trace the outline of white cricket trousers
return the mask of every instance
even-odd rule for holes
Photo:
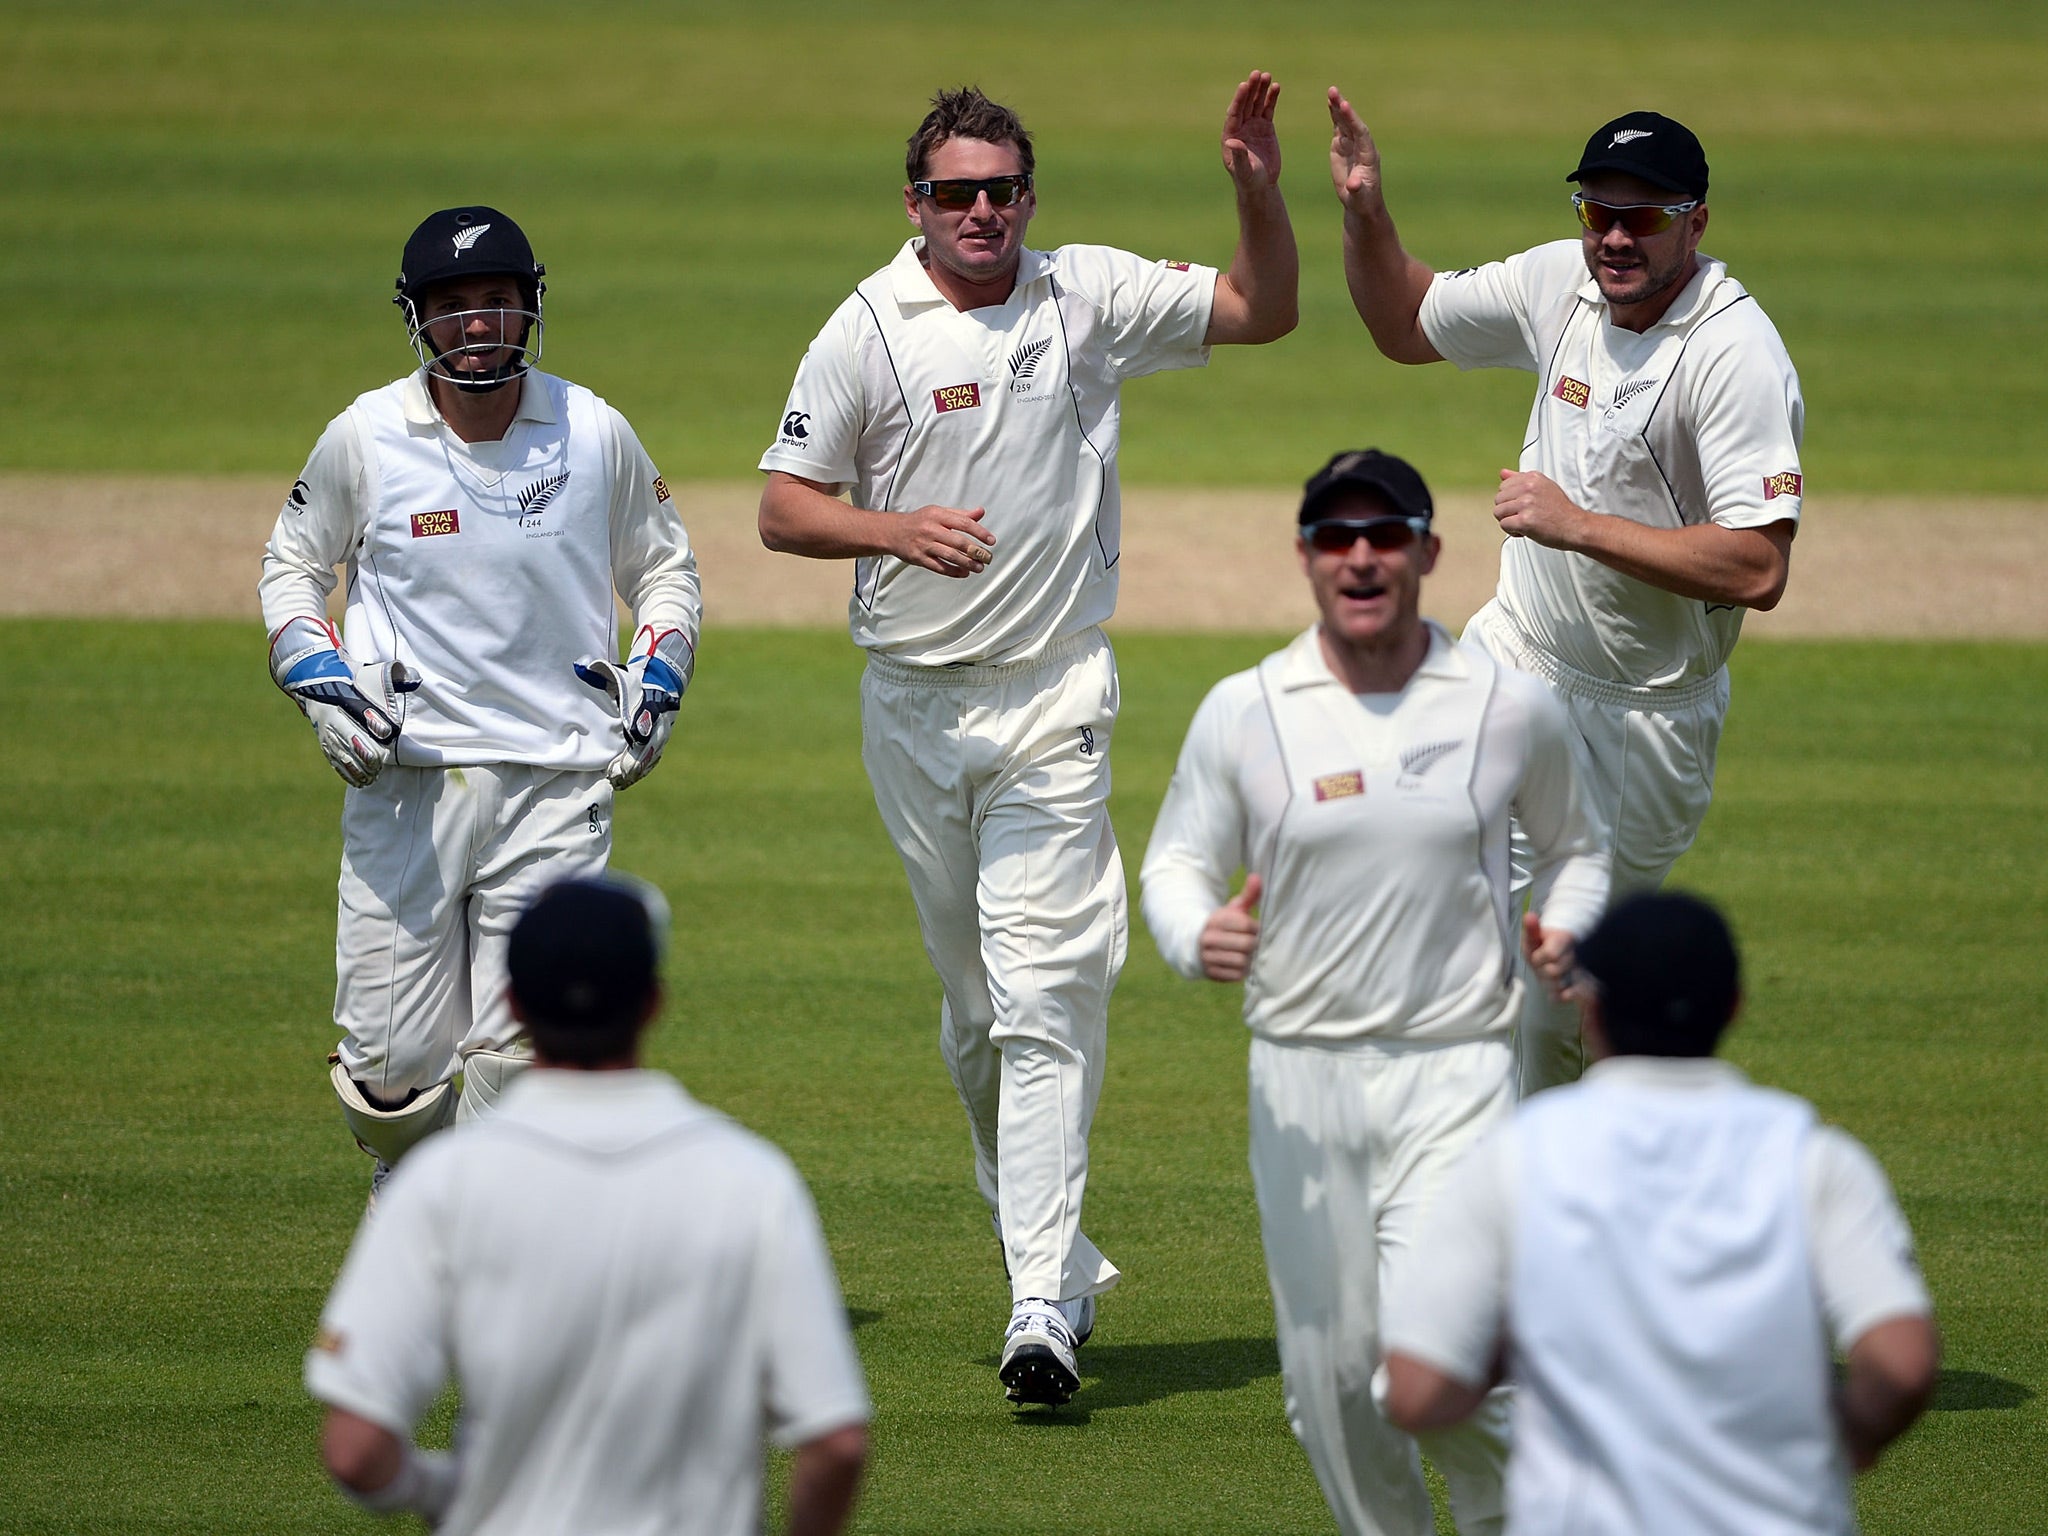
[[[1378,1306],[1389,1276],[1411,1253],[1420,1218],[1450,1166],[1477,1139],[1511,1113],[1514,1100],[1513,1046],[1505,1037],[1452,1043],[1358,1041],[1338,1046],[1284,1044],[1254,1036],[1250,1053],[1250,1160],[1272,1293],[1288,1417],[1343,1536],[1431,1536],[1436,1529],[1414,1439],[1387,1422],[1373,1400],[1371,1382],[1382,1355]],[[1421,1437],[1421,1446],[1445,1479],[1461,1536],[1494,1536],[1503,1529],[1509,1414],[1505,1393],[1496,1391],[1465,1424]]]
[[[1080,1230],[1090,1130],[1103,1078],[1108,999],[1125,960],[1128,922],[1123,870],[1107,811],[1111,734],[1119,699],[1113,652],[1098,628],[1056,643],[1040,660],[999,666],[922,668],[871,655],[862,685],[863,756],[881,816],[908,875],[927,955],[942,984],[940,1048],[969,1118],[978,1187],[1000,1224],[1014,1298],[1070,1299],[1110,1289],[1120,1274]]]
[[[1731,693],[1726,669],[1683,688],[1641,688],[1612,683],[1576,671],[1528,645],[1494,602],[1474,616],[1465,632],[1500,662],[1543,679],[1564,706],[1578,740],[1580,768],[1594,813],[1612,852],[1611,900],[1659,888],[1675,863],[1693,843],[1711,803],[1718,745]],[[1581,1077],[1585,1064],[1576,1005],[1551,1002],[1541,982],[1523,966],[1523,1007],[1518,1033],[1518,1072],[1523,1096]],[[1530,886],[1530,850],[1517,827],[1513,840],[1513,888],[1518,897]]]
[[[556,880],[600,874],[609,859],[613,789],[602,774],[503,764],[442,768],[387,767],[370,786],[345,793],[339,899],[335,1020],[343,1032],[339,1055],[347,1073],[380,1099],[390,1101],[451,1079],[473,1050],[509,1051],[519,1033],[505,998],[510,928],[539,891]]]

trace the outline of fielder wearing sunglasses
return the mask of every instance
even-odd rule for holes
[[[1491,515],[1503,538],[1497,596],[1470,618],[1464,636],[1506,666],[1541,677],[1564,707],[1583,747],[1599,821],[1611,831],[1612,881],[1619,890],[1655,890],[1697,835],[1709,806],[1729,689],[1726,668],[1749,612],[1775,608],[1786,588],[1802,507],[1804,406],[1797,370],[1760,301],[1702,246],[1712,222],[1708,154],[1693,130],[1656,110],[1630,110],[1595,128],[1563,178],[1578,225],[1524,251],[1439,272],[1406,251],[1383,196],[1381,149],[1355,105],[1333,91],[1332,183],[1344,207],[1344,268],[1353,302],[1380,352],[1397,363],[1519,369],[1534,376],[1527,432],[1501,441]],[[1577,1013],[1529,987],[1516,1028],[1517,1077],[1523,1098],[1579,1076],[1585,1058]],[[1303,561],[1347,571],[1369,586],[1404,558],[1318,555],[1303,542]]]
[[[981,179],[914,180],[910,184],[912,191],[948,211],[970,210],[981,195],[986,195],[993,208],[1010,207],[1031,190],[1033,177],[1029,174],[1013,174]]]
[[[1429,521],[1424,518],[1379,517],[1368,519],[1325,519],[1301,525],[1300,536],[1312,548],[1322,553],[1347,554],[1362,537],[1374,551],[1389,552],[1410,546],[1429,532]]]
[[[1582,192],[1575,192],[1570,200],[1583,227],[1598,235],[1604,235],[1618,223],[1629,236],[1640,239],[1664,233],[1680,217],[1699,207],[1702,201],[1697,198],[1670,204],[1643,203],[1613,204],[1589,198]]]

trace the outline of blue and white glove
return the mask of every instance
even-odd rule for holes
[[[693,671],[694,653],[680,630],[666,630],[658,636],[645,625],[635,637],[634,653],[624,665],[597,657],[584,658],[575,664],[576,675],[585,683],[605,693],[617,715],[625,746],[606,768],[606,776],[615,789],[627,788],[644,777],[657,763],[673,731],[681,699]]]
[[[271,637],[270,665],[273,678],[313,724],[324,755],[344,782],[359,788],[370,784],[390,761],[399,732],[398,695],[419,689],[421,677],[396,661],[355,669],[340,651],[339,638],[329,621],[303,616],[289,621]]]

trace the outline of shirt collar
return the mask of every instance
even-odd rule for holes
[[[1605,1058],[1591,1064],[1586,1071],[1589,1079],[1648,1087],[1681,1088],[1727,1087],[1748,1083],[1746,1075],[1732,1064],[1715,1057],[1665,1057],[1624,1055]]]
[[[518,1073],[504,1091],[508,1102],[516,1094],[519,1103],[528,1106],[546,1104],[653,1102],[684,1103],[699,1108],[677,1081],[667,1073],[645,1068],[593,1071],[538,1067]]]
[[[1319,644],[1319,625],[1312,625],[1290,644],[1281,663],[1279,682],[1288,691],[1325,685],[1341,689],[1345,686],[1330,669]],[[1469,676],[1469,667],[1448,632],[1433,620],[1423,619],[1430,636],[1429,649],[1411,681],[1424,677],[1459,680]]]
[[[1716,293],[1727,275],[1726,264],[1702,253],[1699,258],[1699,267],[1675,301],[1650,330],[1687,324],[1699,316],[1714,302]],[[1605,310],[1607,303],[1589,272],[1578,291],[1579,297],[1591,305]]]
[[[950,303],[932,281],[920,256],[925,238],[920,235],[908,239],[888,268],[893,295],[900,306],[907,309]],[[1056,253],[1039,251],[1026,246],[1021,258],[1012,294],[1056,269]]]
[[[445,423],[427,385],[425,368],[416,370],[401,382],[401,410],[409,428],[430,434]],[[556,419],[553,403],[536,370],[529,368],[520,381],[520,401],[513,419],[553,423]]]

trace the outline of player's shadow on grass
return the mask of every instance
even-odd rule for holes
[[[1084,1385],[1074,1402],[1061,1408],[1018,1412],[1017,1424],[1086,1424],[1094,1411],[1144,1405],[1187,1393],[1229,1392],[1280,1374],[1277,1346],[1271,1335],[1194,1341],[1127,1344],[1100,1343],[1087,1346],[1079,1353]]]
[[[2033,1389],[2021,1383],[1984,1372],[1966,1370],[1944,1369],[1940,1374],[1931,1412],[1959,1412],[2014,1409],[2021,1406],[2035,1395]]]

